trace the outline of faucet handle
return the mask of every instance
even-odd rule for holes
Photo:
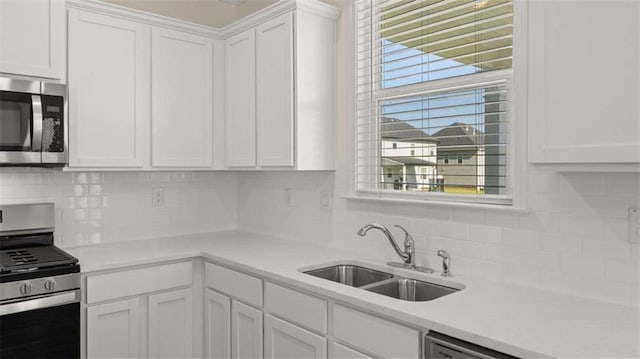
[[[400,229],[404,232],[405,236],[405,244],[408,241],[412,242],[414,241],[412,237],[408,231],[403,227],[399,225],[395,224],[394,226]]]

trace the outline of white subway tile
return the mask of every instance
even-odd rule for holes
[[[609,173],[604,175],[604,192],[608,194],[635,195],[640,192],[640,175],[633,173]]]
[[[583,280],[583,295],[592,298],[614,303],[625,304],[629,304],[631,295],[630,290],[630,285],[597,279],[585,278]]]
[[[629,261],[631,257],[630,253],[631,249],[630,244],[624,242],[608,240],[586,239],[583,242],[583,256],[585,257],[611,259],[617,259],[625,261]]]
[[[585,217],[569,215],[559,216],[559,232],[567,234],[581,234],[591,236],[602,236],[604,233],[604,222],[602,218],[597,216],[591,216]]]
[[[468,226],[465,224],[453,222],[445,221],[436,221],[435,233],[437,236],[455,239],[468,239]]]
[[[581,257],[570,255],[561,255],[560,262],[561,271],[564,273],[576,275],[583,277],[600,278],[605,278],[605,263],[603,259]]]
[[[484,243],[475,242],[463,240],[454,240],[454,252],[456,256],[461,256],[474,258],[479,259],[485,259],[485,248]]]
[[[617,261],[618,260],[606,260],[606,278],[615,281],[636,285],[636,286],[640,285],[640,266],[638,263]]]
[[[489,243],[502,243],[502,228],[494,226],[480,225],[473,224],[469,226],[469,240],[482,242]]]
[[[502,244],[508,246],[512,246],[521,248],[532,249],[540,249],[540,236],[539,232],[521,230],[508,228],[504,228],[502,235]]]
[[[629,230],[628,219],[626,216],[623,218],[614,218],[604,217],[604,238],[608,240],[626,242],[629,240]]]
[[[582,240],[581,236],[570,235],[554,233],[541,233],[540,239],[541,249],[545,251],[570,254],[578,256],[582,255]]]
[[[567,184],[567,187],[574,192],[579,193],[601,194],[604,193],[604,179],[602,175],[597,173],[565,173],[563,175]]]

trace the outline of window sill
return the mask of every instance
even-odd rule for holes
[[[528,207],[515,206],[512,204],[501,204],[475,203],[456,201],[446,201],[434,199],[415,199],[403,198],[383,197],[366,194],[351,194],[339,197],[348,201],[371,202],[383,203],[400,204],[423,205],[427,206],[457,208],[463,208],[518,213],[527,213],[531,211]]]

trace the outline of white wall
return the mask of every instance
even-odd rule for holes
[[[232,173],[192,172],[150,172],[69,173],[50,169],[0,168],[0,203],[54,202],[56,206],[56,224],[55,243],[63,248],[116,241],[232,229],[236,228],[236,175]],[[164,187],[165,203],[160,207],[152,207],[150,190],[155,187]]]
[[[238,188],[238,226],[242,229],[279,235],[301,240],[311,240],[342,248],[348,248],[378,256],[381,261],[398,259],[382,234],[371,232],[365,239],[355,235],[357,229],[366,223],[377,222],[388,225],[399,224],[407,227],[417,240],[418,263],[440,269],[440,262],[435,253],[438,249],[448,250],[452,256],[452,273],[470,275],[622,303],[639,304],[638,245],[628,242],[627,207],[640,205],[640,174],[597,173],[561,174],[539,170],[529,165],[525,194],[530,210],[523,212],[420,205],[357,202],[340,198],[349,193],[350,173],[348,169],[349,158],[353,156],[349,148],[349,114],[351,104],[349,100],[349,23],[346,16],[345,2],[335,2],[344,6],[338,32],[337,139],[337,172],[295,173],[272,172],[240,173]],[[333,202],[328,206],[321,205],[322,192],[331,193]],[[401,233],[394,231],[401,240]]]

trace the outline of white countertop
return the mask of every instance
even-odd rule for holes
[[[313,293],[351,304],[393,319],[426,329],[430,329],[480,345],[520,357],[599,358],[640,358],[640,308],[613,304],[524,287],[508,285],[455,275],[450,281],[464,285],[464,290],[427,302],[406,302],[300,273],[299,268],[320,267],[329,262],[359,262],[405,276],[436,281],[444,280],[437,274],[425,274],[387,267],[358,253],[346,252],[302,241],[295,241],[245,232],[228,231],[212,233],[113,243],[67,249],[79,259],[83,273],[201,256],[274,281],[295,286]]]

